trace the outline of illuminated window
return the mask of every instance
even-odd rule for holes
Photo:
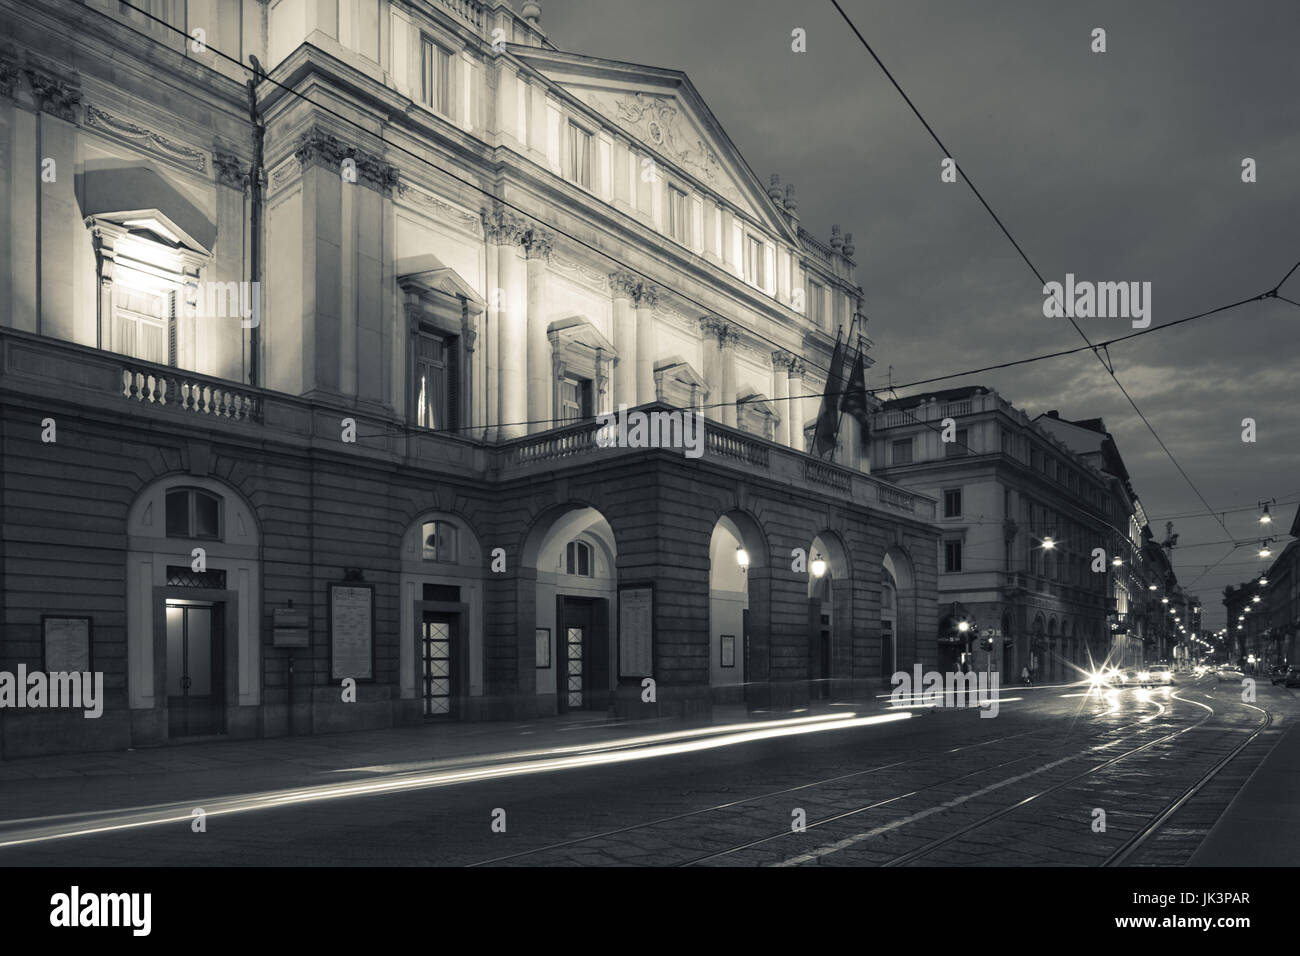
[[[458,561],[457,548],[458,536],[456,526],[446,521],[429,521],[423,523],[421,535],[422,545],[422,559],[426,561],[453,562]]]
[[[415,337],[414,376],[414,418],[416,426],[434,429],[456,428],[459,420],[458,369],[458,337],[421,332]]]

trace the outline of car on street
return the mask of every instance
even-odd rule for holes
[[[1219,682],[1228,681],[1238,681],[1244,679],[1245,675],[1240,669],[1230,665],[1222,665],[1216,672],[1216,677]]]
[[[1271,680],[1274,685],[1281,684],[1286,687],[1300,687],[1300,667],[1294,665],[1274,667],[1271,672]]]
[[[1159,685],[1171,685],[1173,681],[1173,670],[1167,664],[1158,663],[1145,665],[1136,670],[1135,680],[1138,685],[1147,687]]]

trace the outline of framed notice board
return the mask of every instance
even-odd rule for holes
[[[43,615],[41,619],[42,625],[42,669],[46,674],[57,673],[90,672],[92,668],[92,618],[87,616],[59,616]]]
[[[618,635],[618,673],[620,678],[638,679],[653,676],[653,655],[654,629],[653,625],[654,593],[653,585],[648,584],[624,585],[619,588]]]
[[[372,681],[374,677],[374,586],[360,581],[346,581],[328,585],[329,630],[331,654],[331,679],[335,681],[350,678],[360,681]]]

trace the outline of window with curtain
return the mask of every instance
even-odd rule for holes
[[[575,124],[569,123],[569,168],[571,180],[575,183],[586,188],[591,188],[591,135],[585,130]]]
[[[590,380],[568,375],[560,384],[560,420],[563,424],[593,417]]]
[[[440,335],[421,331],[416,337],[414,378],[415,424],[419,427],[438,429],[455,428],[459,423],[457,337]]]
[[[753,285],[763,286],[763,246],[761,241],[752,237],[747,237],[745,263],[745,279]]]
[[[589,544],[579,541],[570,541],[566,549],[566,573],[571,575],[586,576],[591,576],[593,572],[592,552]]]
[[[450,63],[451,59],[449,52],[427,37],[422,37],[421,46],[421,99],[423,104],[443,114],[449,114]]]
[[[110,346],[113,351],[157,364],[176,365],[175,329],[177,290],[172,284],[129,268],[119,267],[114,275]]]
[[[671,186],[668,189],[669,202],[668,207],[668,234],[678,242],[684,245],[688,244],[689,236],[689,215],[687,201],[687,195],[681,190]]]

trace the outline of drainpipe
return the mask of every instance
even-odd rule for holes
[[[257,57],[250,55],[254,76],[247,81],[248,100],[250,121],[253,125],[254,143],[253,161],[249,172],[250,202],[250,288],[257,291],[250,297],[250,301],[255,299],[256,321],[250,329],[249,384],[254,387],[260,386],[260,324],[263,313],[261,298],[261,263],[260,240],[262,209],[263,156],[265,127],[257,104],[256,84],[265,73]]]

